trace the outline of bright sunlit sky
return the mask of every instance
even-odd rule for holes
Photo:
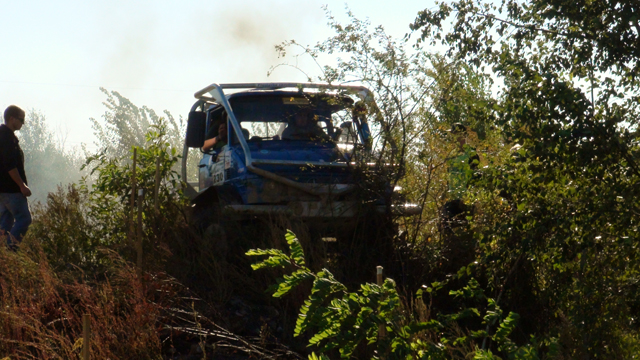
[[[16,104],[26,110],[34,109],[44,114],[51,129],[66,139],[65,146],[75,146],[85,142],[91,150],[93,138],[90,118],[100,118],[106,109],[102,103],[106,98],[99,88],[117,91],[138,106],[145,105],[160,113],[166,109],[177,118],[186,116],[195,99],[192,94],[211,83],[279,81],[306,81],[304,74],[289,68],[280,68],[267,78],[268,68],[281,62],[273,46],[285,40],[293,39],[303,44],[313,44],[331,35],[322,5],[326,6],[341,21],[346,22],[344,1],[314,0],[288,0],[178,1],[158,0],[152,1],[122,0],[98,1],[62,0],[58,1],[0,0],[0,114],[9,104]],[[412,0],[349,0],[346,4],[358,19],[369,19],[373,25],[383,25],[389,34],[400,37],[409,32],[409,25],[420,10],[434,6],[433,0],[422,1]],[[312,73],[317,69],[305,62],[303,68]]]

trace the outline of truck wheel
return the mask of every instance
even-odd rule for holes
[[[192,208],[191,221],[191,225],[196,235],[200,238],[202,242],[199,246],[202,251],[209,251],[215,256],[220,259],[225,259],[228,251],[228,242],[224,224],[222,220],[220,207],[218,203],[196,204]]]
[[[223,225],[219,223],[213,223],[208,226],[205,230],[203,234],[203,240],[210,243],[213,247],[214,255],[215,256],[220,259],[226,259],[228,252],[228,241],[227,237],[226,232]]]

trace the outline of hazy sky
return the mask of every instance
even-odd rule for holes
[[[293,38],[301,43],[312,44],[330,35],[322,5],[326,4],[339,20],[346,20],[344,1],[313,0],[177,1],[158,0],[152,1],[94,1],[62,0],[56,1],[0,0],[0,110],[11,104],[39,111],[44,114],[51,128],[67,135],[67,146],[93,141],[89,118],[100,118],[106,109],[101,103],[106,99],[99,87],[117,91],[139,106],[145,105],[160,113],[166,109],[176,117],[185,117],[194,101],[194,92],[214,82],[305,81],[305,77],[297,71],[282,68],[267,78],[268,68],[281,62],[274,50],[274,45]],[[408,24],[414,20],[418,11],[433,6],[433,1],[401,0],[352,0],[346,2],[357,18],[369,18],[373,25],[383,25],[389,34],[400,37],[409,31]],[[313,67],[305,64],[307,71],[314,71]]]

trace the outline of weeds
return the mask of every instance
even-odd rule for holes
[[[94,357],[119,359],[135,357],[149,359],[160,358],[160,342],[156,329],[161,303],[151,301],[132,268],[113,254],[109,270],[102,280],[87,281],[63,282],[50,265],[39,244],[31,237],[27,237],[20,252],[14,253],[0,247],[0,307],[0,354],[16,359],[68,359],[77,358],[81,348],[82,328],[82,314],[90,314],[93,334],[91,350]]]

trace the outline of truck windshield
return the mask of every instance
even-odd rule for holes
[[[242,128],[242,136],[248,141],[294,141],[337,142],[354,141],[354,137],[342,137],[345,118],[349,117],[348,108],[352,102],[351,98],[346,100],[336,97],[331,97],[294,93],[287,93],[283,94],[255,94],[236,97],[230,99],[234,113]],[[237,142],[237,137],[233,136],[232,142]]]

